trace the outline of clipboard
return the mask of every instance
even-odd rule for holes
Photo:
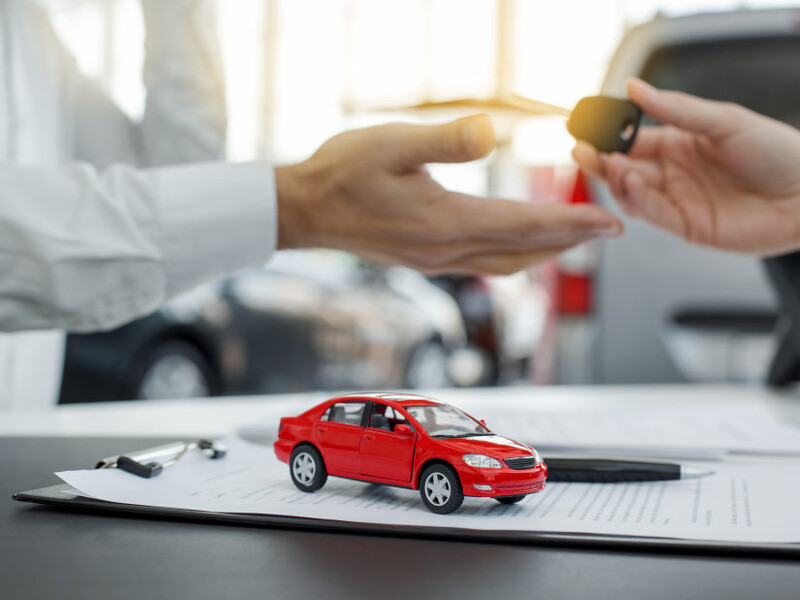
[[[19,492],[12,495],[14,500],[76,511],[137,518],[150,518],[247,526],[324,531],[330,533],[356,534],[443,540],[465,541],[625,551],[642,550],[661,553],[707,554],[753,557],[765,557],[800,558],[800,544],[783,543],[713,542],[685,539],[587,533],[516,530],[480,530],[446,526],[438,527],[362,522],[274,514],[218,512],[111,502],[85,496],[67,484],[62,484]],[[210,459],[224,458],[226,447],[204,439],[191,442],[180,441],[121,455],[100,459],[94,468],[121,468],[134,476],[147,477],[154,476],[177,462],[190,450],[201,451]],[[119,463],[123,457],[138,465],[129,470]],[[154,475],[144,474],[139,468],[157,465]]]
[[[82,496],[65,483],[53,486],[15,493],[12,498],[19,501],[84,512],[135,517],[201,522],[239,526],[268,527],[349,534],[376,535],[411,538],[529,545],[623,551],[642,550],[659,553],[681,553],[686,554],[799,559],[800,555],[800,544],[711,543],[680,539],[551,532],[474,530],[446,527],[419,527],[329,520],[266,514],[224,513],[124,504],[104,501]]]

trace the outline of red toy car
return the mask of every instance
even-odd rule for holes
[[[432,512],[444,514],[454,511],[462,504],[464,496],[491,497],[504,504],[515,504],[528,494],[543,490],[548,468],[532,447],[495,435],[485,425],[457,408],[422,396],[387,392],[351,394],[330,399],[296,417],[282,417],[274,448],[278,459],[289,464],[292,481],[303,492],[312,492],[322,487],[329,475],[420,490],[422,501]]]

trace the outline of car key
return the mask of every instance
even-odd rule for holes
[[[576,139],[587,142],[601,152],[628,152],[633,144],[641,122],[642,110],[631,101],[607,96],[586,97],[580,100],[572,110],[514,95],[510,101],[515,107],[528,112],[538,114],[548,113],[567,117],[567,130]]]

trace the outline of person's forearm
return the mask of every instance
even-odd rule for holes
[[[272,167],[263,163],[233,165],[221,163],[143,170],[118,165],[100,173],[84,163],[54,168],[0,166],[0,331],[46,328],[60,328],[82,332],[109,329],[153,310],[166,299],[210,279],[219,278],[244,267],[265,263],[275,246],[275,199]]]

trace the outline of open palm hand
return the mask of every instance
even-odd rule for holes
[[[342,133],[325,142],[315,154],[301,164],[276,169],[279,211],[279,244],[280,248],[325,247],[350,251],[377,263],[406,265],[428,273],[511,273],[554,257],[566,249],[592,239],[620,235],[623,229],[617,218],[596,205],[534,204],[501,198],[474,196],[447,190],[430,176],[425,166],[430,163],[456,163],[474,160],[487,154],[494,145],[494,135],[488,117],[478,116],[445,124],[428,126],[397,123]]]

